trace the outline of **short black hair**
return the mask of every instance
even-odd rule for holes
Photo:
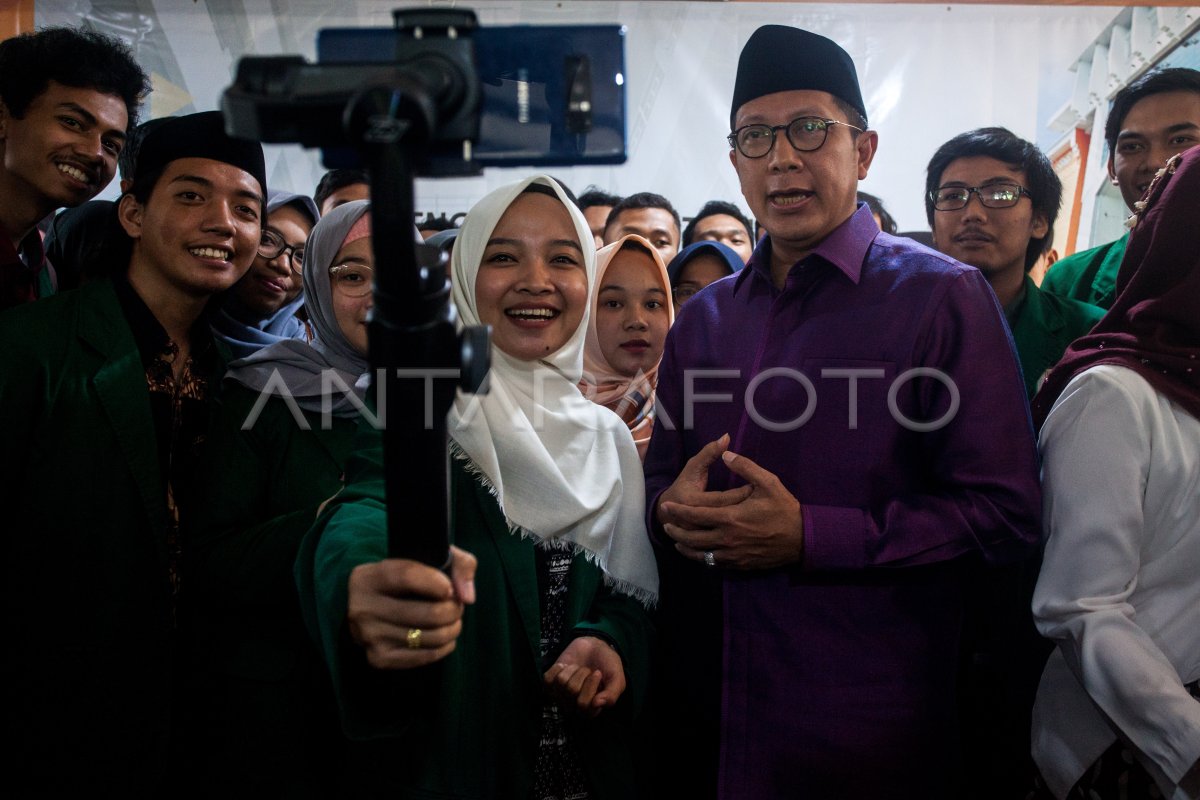
[[[122,180],[133,180],[135,176],[137,155],[141,145],[147,134],[164,123],[174,118],[168,116],[146,120],[129,131],[125,144],[118,157],[118,169]]]
[[[1200,71],[1188,68],[1168,68],[1148,72],[1120,90],[1114,97],[1105,126],[1105,138],[1111,158],[1115,151],[1116,141],[1125,118],[1134,105],[1141,100],[1153,95],[1167,92],[1184,91],[1200,94]]]
[[[439,216],[435,217],[432,212],[428,212],[424,218],[416,224],[419,231],[431,231],[438,232],[458,227],[443,213]]]
[[[1044,215],[1048,224],[1046,236],[1030,240],[1025,257],[1025,270],[1031,269],[1042,254],[1050,248],[1053,240],[1053,228],[1062,200],[1062,184],[1046,155],[1033,144],[1000,127],[988,127],[974,130],[958,135],[941,146],[933,156],[927,168],[925,203],[929,224],[933,229],[935,212],[933,194],[938,187],[945,169],[956,159],[980,156],[992,157],[1024,172],[1034,212]]]
[[[577,198],[577,206],[581,211],[591,207],[610,207],[614,206],[620,202],[622,198],[618,195],[607,192],[594,185],[589,185],[585,189]]]
[[[709,200],[688,223],[682,233],[682,246],[692,245],[695,227],[698,222],[707,217],[718,215],[725,215],[733,217],[742,224],[751,240],[753,239],[753,225],[749,220],[735,204],[719,200]]]
[[[22,118],[32,102],[46,91],[51,81],[70,87],[90,89],[120,97],[125,105],[128,119],[127,132],[136,126],[141,102],[151,88],[148,76],[136,61],[129,46],[117,38],[82,28],[59,26],[22,34],[0,42],[0,99],[14,118]]]
[[[855,126],[863,131],[867,130],[869,126],[867,118],[849,103],[835,96],[833,98],[836,105],[843,114],[847,117],[846,121],[851,125]],[[856,139],[860,132],[859,130],[852,130],[851,133],[852,138]]]
[[[325,200],[339,189],[356,184],[363,184],[370,185],[369,173],[363,169],[334,169],[326,172],[321,178],[318,183],[313,196],[314,201],[318,208],[322,208]]]
[[[622,199],[611,209],[605,223],[605,229],[612,225],[622,212],[627,210],[649,208],[658,208],[669,212],[675,223],[677,232],[681,232],[682,224],[680,216],[668,199],[661,195],[650,192],[639,192]]]
[[[857,194],[858,199],[866,203],[872,212],[879,215],[880,219],[880,226],[883,231],[890,234],[897,234],[898,226],[895,220],[885,208],[881,199],[876,196],[866,192],[860,191]]]

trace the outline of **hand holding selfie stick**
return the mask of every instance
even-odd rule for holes
[[[374,306],[370,323],[370,356],[383,431],[390,557],[412,559],[441,569],[450,566],[449,470],[446,419],[457,389],[478,392],[490,366],[488,327],[475,327],[456,332],[445,258],[437,248],[414,242],[413,180],[433,156],[462,153],[461,174],[471,174],[470,143],[477,135],[480,92],[470,40],[476,17],[471,11],[426,10],[396,13],[396,59],[388,65],[311,65],[294,56],[242,58],[234,85],[225,91],[222,104],[229,134],[266,142],[295,142],[312,147],[347,147],[370,172],[373,250],[375,255]]]

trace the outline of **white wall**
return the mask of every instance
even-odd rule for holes
[[[1041,6],[667,2],[601,2],[597,0],[563,0],[559,2],[480,2],[459,4],[476,9],[484,25],[620,23],[628,27],[627,52],[629,161],[620,167],[553,169],[577,192],[591,182],[621,194],[651,189],[669,197],[686,217],[713,197],[742,202],[725,141],[735,65],[741,45],[761,23],[804,26],[841,42],[855,60],[872,126],[880,132],[880,151],[863,189],[881,196],[903,230],[927,228],[922,201],[925,165],[935,149],[951,136],[978,126],[1003,125],[1032,141],[1046,141],[1045,122],[1070,96],[1073,78],[1069,71],[1079,54],[1120,10],[1113,7]],[[135,41],[139,59],[155,73],[153,116],[216,108],[239,57],[249,54],[299,53],[312,59],[316,32],[322,27],[390,24],[390,10],[415,3],[311,0],[44,0],[37,5],[37,25],[85,23]],[[491,170],[480,178],[417,182],[418,209],[451,214],[465,209],[488,190],[529,170]],[[292,146],[269,148],[269,181],[280,188],[311,192],[323,169],[313,155]]]

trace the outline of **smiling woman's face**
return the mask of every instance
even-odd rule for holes
[[[295,249],[303,250],[306,239],[311,230],[312,224],[304,213],[291,205],[286,205],[271,212],[265,229],[270,229],[289,246],[272,260],[256,254],[249,271],[231,290],[241,306],[261,318],[269,317],[298,296],[302,288],[301,274],[293,269],[290,258]]]
[[[522,193],[508,208],[495,227],[484,251],[476,281],[476,305],[480,321],[493,327],[492,340],[497,348],[512,357],[526,361],[545,358],[563,347],[579,327],[589,299],[582,247],[570,215],[560,200],[538,193]]]

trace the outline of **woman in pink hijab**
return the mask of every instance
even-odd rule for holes
[[[593,298],[595,312],[590,320],[584,355],[584,372],[580,387],[589,399],[616,412],[631,429],[640,457],[644,458],[654,423],[654,392],[667,332],[674,320],[669,276],[659,254],[646,239],[630,234],[597,251],[597,276]]]

